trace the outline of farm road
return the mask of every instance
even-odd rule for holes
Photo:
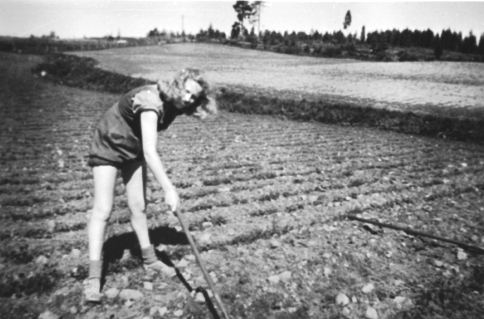
[[[219,118],[203,123],[182,116],[168,131],[160,134],[159,150],[182,199],[183,211],[226,306],[234,318],[273,318],[284,315],[288,318],[317,318],[335,316],[344,311],[357,317],[363,316],[369,306],[377,310],[381,318],[391,318],[403,312],[431,317],[438,314],[445,318],[472,317],[483,312],[481,269],[483,257],[467,252],[465,257],[453,246],[407,236],[400,232],[372,228],[344,219],[346,213],[358,211],[365,216],[477,245],[483,245],[484,212],[484,146],[397,134],[368,129],[286,121],[271,117],[221,113]],[[167,306],[167,318],[174,318],[175,311],[209,317],[206,308],[192,304],[179,280],[146,277],[137,259],[128,253],[133,245],[125,196],[117,196],[109,228],[108,245],[121,253],[112,255],[105,291],[110,288],[140,290],[145,296],[143,302],[127,303],[115,298],[100,306],[88,307],[81,304],[82,281],[87,263],[86,216],[92,202],[92,176],[85,157],[96,120],[118,96],[75,89],[29,79],[30,89],[17,96],[1,90],[0,151],[1,174],[0,183],[1,215],[0,237],[1,291],[0,308],[4,314],[24,312],[36,317],[46,309],[68,318],[83,318],[114,314],[123,317],[139,317],[158,307]],[[206,285],[174,218],[164,214],[161,188],[150,181],[148,214],[154,243],[165,250],[193,287]],[[340,291],[354,298],[344,310],[333,303]],[[455,293],[447,299],[434,298],[443,294],[442,280],[449,280]],[[374,283],[374,290],[364,294],[361,287]],[[154,283],[153,291],[143,287],[143,281]],[[123,187],[119,179],[116,194],[123,195]],[[397,305],[396,296],[408,301]]]
[[[461,108],[472,110],[484,108],[484,63],[434,62],[366,62],[349,59],[332,59],[280,54],[270,52],[244,49],[222,45],[198,43],[187,43],[156,46],[81,52],[76,52],[75,55],[92,57],[99,61],[101,67],[118,73],[155,80],[167,78],[182,68],[189,66],[203,69],[212,81],[222,86],[243,86],[257,92],[264,90],[276,95],[280,95],[289,90],[295,92],[297,97],[309,99],[329,98],[353,102],[374,107],[422,112],[432,105],[432,109]]]

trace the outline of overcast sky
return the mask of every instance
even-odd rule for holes
[[[190,1],[134,0],[123,1],[115,0],[0,0],[0,35],[18,36],[22,37],[47,35],[52,31],[62,38],[98,37],[107,35],[140,37],[144,36],[152,29],[180,32],[184,28],[185,32],[195,34],[201,29],[207,29],[210,24],[215,28],[229,35],[232,25],[236,20],[236,14],[232,7],[235,1]],[[413,1],[397,2],[382,1],[376,2],[282,1],[266,2],[262,10],[260,29],[284,32],[316,30],[323,33],[341,30],[346,12],[350,10],[352,17],[352,22],[348,32],[360,34],[363,25],[367,32],[392,29],[431,30],[439,33],[444,29],[460,32],[466,37],[471,30],[478,39],[484,31],[484,1],[461,2],[457,1],[445,1],[417,2]]]

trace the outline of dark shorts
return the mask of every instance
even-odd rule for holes
[[[122,163],[110,161],[106,159],[104,159],[97,157],[89,157],[87,164],[87,165],[91,167],[102,166],[111,166],[115,167],[119,169],[121,168],[123,164]]]
[[[117,102],[114,106],[107,110],[98,123],[96,127],[90,149],[88,165],[92,167],[103,165],[110,165],[118,168],[127,163],[139,162],[144,160],[140,139],[134,133],[132,129],[126,122],[119,113]]]

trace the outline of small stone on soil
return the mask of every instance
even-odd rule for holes
[[[221,193],[230,192],[231,189],[228,187],[223,187],[218,189],[217,188],[217,192]]]
[[[119,294],[119,290],[115,288],[112,288],[108,289],[105,293],[105,294],[108,299],[112,299],[118,296]]]
[[[277,284],[280,280],[279,276],[277,275],[272,275],[274,276],[270,276],[268,279],[268,281],[274,284]]]
[[[168,311],[167,307],[162,307],[158,309],[158,311],[160,315],[161,316],[163,317]]]
[[[121,279],[124,285],[128,285],[129,283],[129,277],[127,276],[122,276]]]
[[[125,289],[121,291],[120,296],[122,299],[127,300],[138,300],[143,298],[144,296],[141,292],[136,290],[130,289]]]
[[[401,280],[395,280],[394,283],[396,286],[399,286],[404,284],[405,283]]]
[[[407,308],[413,307],[413,303],[411,299],[406,297],[400,296],[396,296],[393,301],[397,304],[397,307],[398,309]]]
[[[52,232],[51,233],[55,231],[56,223],[54,220],[50,220],[47,222],[47,226],[48,232]]]
[[[205,303],[205,299],[202,293],[200,292],[196,292],[198,293],[194,294],[194,300],[198,303],[202,304]]]
[[[58,319],[61,317],[49,311],[46,311],[44,312],[43,313],[39,315],[38,319]]]
[[[176,267],[179,268],[183,268],[187,266],[188,266],[188,261],[186,259],[182,259],[177,263]]]
[[[372,290],[373,292],[374,286],[372,283],[370,283],[366,285],[362,288],[363,293],[370,293]]]
[[[277,248],[281,246],[281,243],[279,241],[275,240],[271,240],[270,243],[270,248]]]
[[[207,233],[204,233],[204,234],[200,236],[199,241],[202,244],[206,244],[210,242],[211,235]]]
[[[156,313],[159,312],[160,308],[158,307],[152,307],[149,312],[150,314],[150,316],[152,316]]]
[[[203,222],[202,225],[203,229],[205,229],[213,227],[213,224],[210,222]]]
[[[48,262],[48,258],[46,258],[46,257],[42,255],[38,257],[35,262],[37,263],[35,264],[45,264]]]
[[[368,307],[366,311],[365,316],[368,319],[376,319],[378,318],[378,314],[376,310],[374,308],[370,307]]]
[[[346,317],[349,317],[351,315],[351,311],[348,307],[344,307],[342,311],[342,315]]]
[[[457,259],[460,260],[465,260],[467,259],[467,255],[464,251],[460,250],[459,250],[457,254]]]
[[[73,249],[71,252],[71,257],[76,259],[80,257],[81,255],[81,251],[78,249]]]
[[[344,306],[348,304],[349,304],[349,298],[343,293],[339,293],[336,298],[336,304],[339,305]]]
[[[280,274],[279,275],[279,279],[283,281],[287,281],[290,280],[291,276],[292,275],[290,271],[286,271]]]

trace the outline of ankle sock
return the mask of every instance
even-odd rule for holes
[[[155,250],[153,245],[148,246],[150,247],[142,248],[141,251],[142,255],[143,263],[147,265],[151,264],[157,261],[158,259],[156,255]]]
[[[99,278],[100,280],[102,273],[102,262],[99,260],[92,260],[90,261],[89,274],[89,279],[95,278]]]

